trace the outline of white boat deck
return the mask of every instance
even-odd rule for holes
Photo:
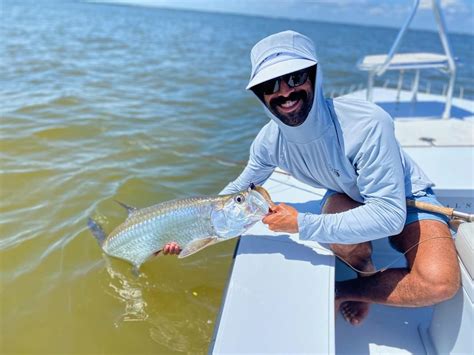
[[[345,322],[339,314],[334,315],[333,281],[356,277],[354,273],[341,263],[323,246],[316,243],[301,243],[296,235],[275,234],[267,230],[261,223],[247,234],[242,237],[235,255],[234,264],[210,350],[213,354],[238,353],[386,354],[432,354],[432,345],[424,335],[433,315],[433,307],[417,308],[400,308],[377,305],[372,306],[368,317],[361,326],[354,327]],[[474,201],[473,101],[455,99],[452,104],[459,109],[460,117],[444,120],[431,117],[421,110],[415,119],[398,119],[395,124],[397,137],[407,151],[421,166],[436,184],[435,190],[442,202],[465,212],[473,213]],[[276,171],[265,185],[276,202],[288,202],[300,211],[316,213],[320,212],[319,202],[326,191],[310,187],[289,176]],[[381,268],[401,256],[390,248],[386,239],[374,242],[374,263]],[[374,102],[395,102],[396,90],[374,88]],[[443,102],[443,98],[435,95],[419,96],[419,100],[424,98],[431,102]],[[411,93],[402,91],[399,104],[410,103]],[[365,99],[365,90],[350,94]],[[394,266],[404,266],[404,259],[400,258]]]

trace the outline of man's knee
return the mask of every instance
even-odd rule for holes
[[[372,250],[372,246],[371,242],[363,242],[365,243],[347,245],[343,244],[331,244],[330,247],[333,252],[339,257],[353,266],[359,269],[364,270],[371,261]]]
[[[438,303],[443,301],[448,300],[455,296],[459,289],[461,285],[460,279],[460,275],[459,277],[454,277],[453,279],[447,280],[439,285],[436,291],[436,295],[438,299]]]
[[[429,293],[432,299],[432,303],[438,303],[452,298],[457,292],[461,284],[461,276],[458,264],[444,267],[440,265],[433,265],[431,267],[427,267],[423,272],[417,272],[417,278],[419,286],[429,290]]]
[[[365,242],[358,244],[330,244],[330,248],[335,254],[340,256],[347,257],[353,255],[358,255],[367,258],[371,256],[372,252],[372,246],[370,242]]]
[[[392,245],[401,252],[406,253],[406,257],[410,274],[414,281],[413,284],[420,292],[428,296],[432,304],[446,300],[454,296],[460,287],[461,280],[460,269],[456,251],[450,232],[445,225],[437,221],[424,220],[407,225],[404,230],[400,235],[390,238]]]
[[[430,293],[431,304],[436,304],[450,299],[455,296],[458,291],[460,287],[460,283],[456,280],[447,280],[443,281],[439,281],[435,284],[422,283],[422,285],[426,285],[426,286]]]
[[[353,200],[345,194],[337,193],[328,197],[322,209],[322,213],[327,214],[333,214],[346,211],[357,207],[361,205],[361,204]]]

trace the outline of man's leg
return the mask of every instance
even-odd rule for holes
[[[369,276],[364,273],[370,273],[375,270],[371,257],[372,251],[371,241],[358,244],[331,244],[330,246],[333,252],[356,269],[363,272],[358,274],[358,278]],[[345,301],[338,296],[336,298],[336,311],[340,310],[345,319],[353,325],[359,324],[367,315],[369,310],[369,302]],[[332,214],[349,210],[360,206],[361,204],[351,199],[347,196],[343,194],[334,194],[328,198],[321,211],[326,214]]]
[[[402,253],[406,252],[407,268],[389,269],[383,272],[379,272],[371,276],[337,283],[337,303],[342,305],[347,302],[370,302],[396,306],[414,307],[431,305],[453,297],[460,286],[460,272],[455,247],[448,228],[444,223],[433,220],[420,220],[407,225],[399,235],[390,237],[390,241],[395,248]],[[355,310],[347,312],[346,318],[353,324],[358,324],[362,319]]]

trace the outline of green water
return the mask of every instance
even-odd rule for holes
[[[306,33],[318,44],[328,92],[365,81],[365,76],[355,71],[356,60],[368,53],[385,52],[396,34],[393,30],[141,8],[99,5],[70,1],[8,1],[1,1],[1,27],[0,232],[1,291],[0,326],[0,353],[64,354],[69,353],[87,354],[205,352],[210,341],[232,261],[235,240],[220,244],[184,260],[162,256],[144,264],[141,277],[135,277],[125,262],[105,258],[85,226],[88,215],[100,218],[107,232],[123,221],[127,214],[113,199],[140,207],[179,197],[216,193],[240,172],[246,159],[251,141],[266,120],[256,99],[244,91],[249,72],[248,54],[252,45],[267,34],[290,28]],[[453,45],[457,56],[467,59],[472,51],[472,37],[456,36]],[[465,96],[473,95],[472,62],[459,69],[459,83],[465,87]],[[437,49],[436,36],[428,32],[415,32],[408,36]],[[433,75],[433,89],[442,87],[442,82]]]

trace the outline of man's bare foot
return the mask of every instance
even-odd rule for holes
[[[355,326],[361,324],[363,320],[367,317],[369,310],[369,303],[363,302],[350,301],[346,301],[338,305],[342,315],[346,321]]]
[[[360,276],[356,279],[349,280],[347,281],[337,282],[335,289],[335,315],[339,310],[345,320],[353,326],[360,325],[367,316],[369,312],[370,303],[351,300],[351,292],[353,285],[351,287],[351,283],[358,282],[361,278]]]

